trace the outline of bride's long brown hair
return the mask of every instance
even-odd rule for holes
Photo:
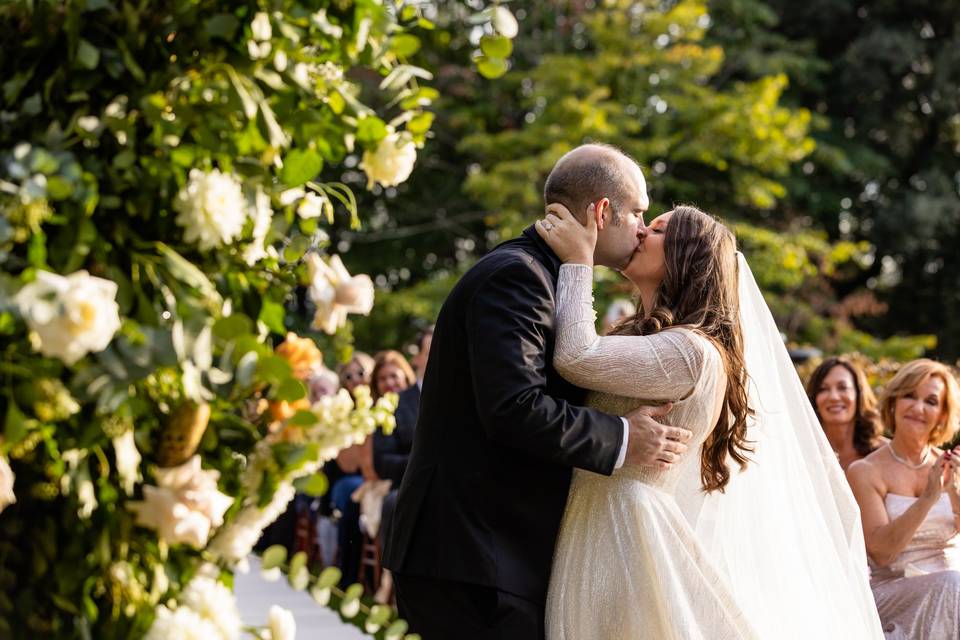
[[[728,455],[743,469],[748,461],[747,453],[753,452],[746,437],[747,419],[752,413],[748,400],[743,341],[739,320],[736,243],[733,233],[716,219],[693,206],[676,206],[667,226],[664,243],[665,276],[658,288],[653,309],[647,318],[641,306],[637,314],[622,321],[610,330],[610,334],[650,335],[670,327],[684,326],[703,334],[715,344],[721,355],[727,379],[723,410],[714,428],[704,443],[701,456],[701,480],[705,491],[723,491],[730,478]]]

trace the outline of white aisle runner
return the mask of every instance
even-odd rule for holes
[[[313,601],[307,593],[294,590],[287,582],[285,576],[274,582],[267,581],[261,576],[259,558],[251,555],[249,559],[250,570],[247,574],[237,573],[235,577],[235,591],[239,608],[243,622],[249,625],[262,625],[266,623],[270,607],[275,604],[290,610],[296,619],[298,640],[361,640],[370,638],[353,626],[343,623],[335,613]]]

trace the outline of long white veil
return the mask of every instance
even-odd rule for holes
[[[836,639],[883,638],[870,586],[859,510],[836,458],[821,429],[760,290],[742,254],[738,253],[740,311],[749,380],[749,401],[756,414],[747,429],[755,450],[744,473],[734,466],[726,492],[679,496],[682,507],[709,555],[729,577],[732,590],[761,638]]]

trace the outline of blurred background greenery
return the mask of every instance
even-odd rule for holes
[[[732,224],[783,331],[794,346],[813,346],[825,353],[859,351],[873,358],[909,359],[925,353],[950,360],[960,357],[960,56],[960,3],[954,0],[684,0],[515,2],[508,3],[520,24],[506,74],[492,82],[480,76],[475,61],[481,32],[462,27],[474,8],[458,1],[424,6],[438,28],[422,34],[413,61],[433,71],[440,94],[431,136],[411,179],[399,187],[363,192],[363,172],[349,169],[337,178],[356,187],[362,209],[369,213],[359,234],[345,223],[333,229],[332,246],[345,252],[350,271],[371,273],[379,289],[374,312],[354,325],[358,348],[371,350],[400,344],[433,319],[455,279],[481,255],[534,220],[542,210],[541,191],[546,172],[561,154],[583,141],[605,141],[622,147],[643,165],[653,202],[648,221],[676,203],[694,203]],[[598,292],[599,304],[630,291],[611,273]]]

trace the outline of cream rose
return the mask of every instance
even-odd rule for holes
[[[349,313],[367,315],[371,311],[374,300],[374,286],[368,275],[351,276],[338,256],[332,256],[327,263],[317,253],[311,253],[306,258],[309,269],[310,284],[308,292],[309,297],[316,307],[316,312],[311,326],[315,329],[321,329],[331,335],[344,324]]]
[[[202,618],[213,624],[219,633],[219,637],[225,640],[235,640],[241,636],[242,624],[235,596],[231,590],[214,578],[206,575],[197,575],[189,584],[181,596],[181,606],[188,607]]]
[[[66,277],[46,271],[39,271],[35,281],[23,287],[16,296],[15,300],[28,326],[36,335],[35,345],[44,356],[58,358],[70,367],[88,353],[101,351],[107,347],[120,327],[119,308],[116,302],[117,284],[109,280],[91,276],[85,271],[78,271]]]
[[[143,640],[169,640],[173,638],[180,640],[210,640],[219,636],[218,631],[215,625],[210,621],[205,619],[188,607],[178,607],[173,611],[163,604],[157,608],[156,618],[145,636]]]
[[[234,499],[220,492],[217,487],[218,471],[201,469],[200,455],[196,455],[178,467],[160,469],[156,474],[157,486],[148,485],[144,487],[144,500],[131,502],[128,507],[136,513],[137,525],[157,530],[159,536],[171,544],[184,543],[197,548],[205,547],[212,530],[223,524],[223,515],[232,503]]]
[[[403,182],[410,176],[417,158],[416,147],[412,140],[407,137],[392,130],[379,144],[375,151],[365,150],[359,167],[368,175],[368,189],[372,188],[377,181],[384,187],[395,186]]]
[[[16,497],[14,491],[15,476],[7,460],[4,456],[0,455],[0,513],[6,507],[16,502]]]
[[[208,250],[230,243],[241,233],[247,217],[247,208],[240,182],[234,175],[222,173],[217,169],[207,172],[191,169],[187,183],[176,196],[173,205],[178,214],[175,222],[185,229],[185,241],[198,244],[200,250]]]

